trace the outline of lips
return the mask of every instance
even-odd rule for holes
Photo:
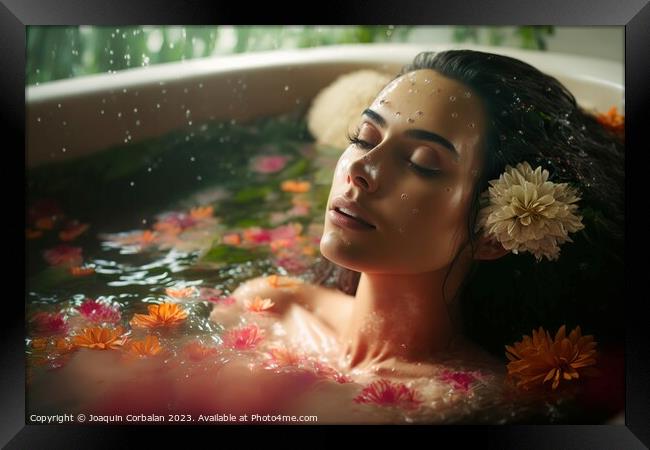
[[[330,209],[342,215],[368,227],[376,228],[370,220],[365,212],[356,202],[348,200],[342,197],[336,197],[332,202]]]

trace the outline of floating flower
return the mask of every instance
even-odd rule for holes
[[[601,113],[597,114],[596,118],[598,122],[606,128],[615,133],[623,135],[625,131],[624,122],[624,115],[618,113],[616,106],[612,106],[607,113]]]
[[[50,265],[57,266],[63,265],[70,266],[80,266],[83,261],[82,256],[82,249],[78,247],[73,247],[66,245],[60,245],[44,252],[44,258]]]
[[[205,207],[198,207],[190,209],[190,217],[195,220],[200,220],[210,218],[214,215],[213,214],[214,210],[212,206],[207,206]]]
[[[92,299],[87,299],[79,306],[79,311],[82,316],[88,320],[95,323],[114,323],[119,322],[121,318],[121,314],[118,308],[110,306]]]
[[[332,380],[342,384],[352,382],[351,378],[347,376],[342,374],[335,369],[318,361],[314,362],[314,370],[316,375],[324,377]]]
[[[57,352],[62,353],[68,353],[76,349],[75,345],[67,338],[58,338],[55,342],[55,348]]]
[[[235,246],[239,245],[241,242],[241,237],[236,233],[232,233],[230,234],[224,235],[222,239],[224,244]]]
[[[31,240],[39,238],[43,236],[43,231],[41,230],[37,230],[29,229],[30,228],[26,229],[26,238]]]
[[[257,244],[261,243],[270,242],[271,240],[271,231],[267,230],[257,227],[252,227],[243,231],[243,236],[244,240]]]
[[[274,302],[269,298],[262,299],[260,296],[256,296],[252,301],[248,299],[244,301],[245,308],[249,311],[254,312],[263,312],[268,310],[274,306]]]
[[[181,309],[178,304],[172,303],[165,303],[157,305],[149,305],[148,308],[149,314],[134,314],[133,318],[130,322],[131,326],[145,328],[166,327],[177,326],[187,318],[188,314],[185,310]]]
[[[518,380],[517,386],[526,389],[537,386],[541,386],[548,381],[553,381],[552,386],[553,391],[557,388],[561,380],[567,382],[579,378],[580,374],[593,376],[594,372],[590,366],[595,365],[597,356],[596,345],[591,335],[581,337],[581,331],[579,326],[571,332],[569,336],[565,337],[565,324],[557,332],[553,340],[549,332],[540,327],[537,331],[533,330],[531,338],[525,334],[522,341],[506,347],[506,356],[511,361],[507,366],[509,375],[514,379]]]
[[[305,355],[294,351],[285,347],[273,347],[268,351],[267,356],[269,359],[266,364],[267,368],[273,368],[291,366],[298,366],[305,362]]]
[[[184,299],[194,297],[199,293],[195,287],[186,287],[184,288],[165,288],[165,292],[168,296],[179,299]]]
[[[77,221],[73,221],[68,224],[64,229],[59,232],[59,238],[64,241],[71,241],[75,239],[80,235],[84,233],[89,227],[89,225],[80,223]]]
[[[123,346],[128,338],[122,334],[124,333],[122,327],[118,327],[115,329],[96,327],[84,328],[80,334],[73,337],[73,345],[76,347],[82,347],[92,349],[103,350],[116,349]]]
[[[145,357],[158,355],[162,352],[162,348],[157,337],[152,335],[148,335],[144,340],[140,340],[132,341],[128,347],[127,351],[131,356]]]
[[[214,347],[210,347],[205,345],[199,341],[193,341],[183,346],[183,351],[191,360],[196,361],[200,361],[210,356],[218,354],[218,350]]]
[[[299,286],[302,283],[292,278],[280,276],[274,274],[266,277],[266,279],[269,285],[274,288],[291,288]]]
[[[409,409],[417,407],[422,400],[417,399],[416,392],[412,389],[401,383],[394,383],[388,380],[382,379],[372,383],[362,390],[363,391],[353,400],[358,403],[370,403],[382,406],[398,406]]]
[[[43,350],[47,347],[48,343],[48,339],[46,338],[33,338],[30,345],[35,350]]]
[[[479,211],[478,226],[483,228],[485,233],[499,241],[504,248],[516,254],[520,251],[532,253],[538,261],[544,256],[551,260],[556,260],[559,256],[560,250],[559,245],[567,241],[572,242],[567,233],[583,230],[582,217],[575,214],[577,210],[576,202],[580,199],[576,191],[566,183],[559,184],[547,181],[550,173],[538,166],[534,171],[528,163],[518,163],[515,169],[508,165],[504,174],[497,180],[491,180],[488,192],[483,194],[485,198],[489,198],[490,204]]]
[[[258,343],[264,338],[264,333],[256,324],[254,324],[233,329],[225,333],[223,337],[223,345],[229,348],[239,350],[246,350],[255,348]]]
[[[272,251],[276,251],[283,248],[288,248],[292,247],[295,243],[293,240],[289,239],[276,239],[272,241],[271,240],[270,247]]]
[[[31,319],[35,332],[42,335],[63,334],[67,333],[68,329],[68,326],[62,313],[56,313],[38,312]]]
[[[251,169],[256,172],[262,174],[275,173],[283,169],[287,163],[288,157],[279,155],[272,155],[268,156],[260,156],[253,159],[251,163]]]
[[[285,192],[298,193],[303,193],[308,192],[311,188],[311,184],[307,181],[287,180],[281,183],[281,190]]]
[[[221,298],[222,291],[219,289],[209,288],[203,287],[199,289],[199,296],[202,300],[209,301],[215,303],[220,302]]]
[[[92,267],[82,267],[78,266],[80,267],[71,267],[70,270],[71,275],[76,276],[86,276],[91,275],[95,273],[95,269]]]
[[[450,383],[454,388],[465,392],[469,391],[471,385],[476,381],[481,379],[481,375],[480,372],[455,371],[443,370],[440,375],[439,378],[443,381]]]

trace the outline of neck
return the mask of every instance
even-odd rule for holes
[[[443,298],[443,285],[446,268],[439,271],[416,274],[361,274],[351,319],[343,340],[345,352],[350,367],[363,367],[393,358],[412,362],[428,360],[449,349],[458,331],[454,326],[452,318],[455,311],[448,307]],[[451,276],[448,282],[447,299],[451,299],[459,286]]]

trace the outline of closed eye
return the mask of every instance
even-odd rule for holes
[[[425,168],[416,164],[409,160],[408,165],[418,173],[426,177],[433,177],[439,175],[442,171],[438,169],[431,169]]]

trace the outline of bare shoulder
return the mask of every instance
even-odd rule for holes
[[[272,300],[274,304],[271,310],[279,314],[283,314],[293,305],[299,305],[327,322],[335,320],[332,316],[339,308],[345,308],[344,304],[351,303],[352,297],[335,290],[305,282],[299,278],[295,277],[271,275],[271,276],[253,278],[242,283],[231,295],[241,305],[247,300],[252,300],[258,296],[263,299],[268,298]]]

